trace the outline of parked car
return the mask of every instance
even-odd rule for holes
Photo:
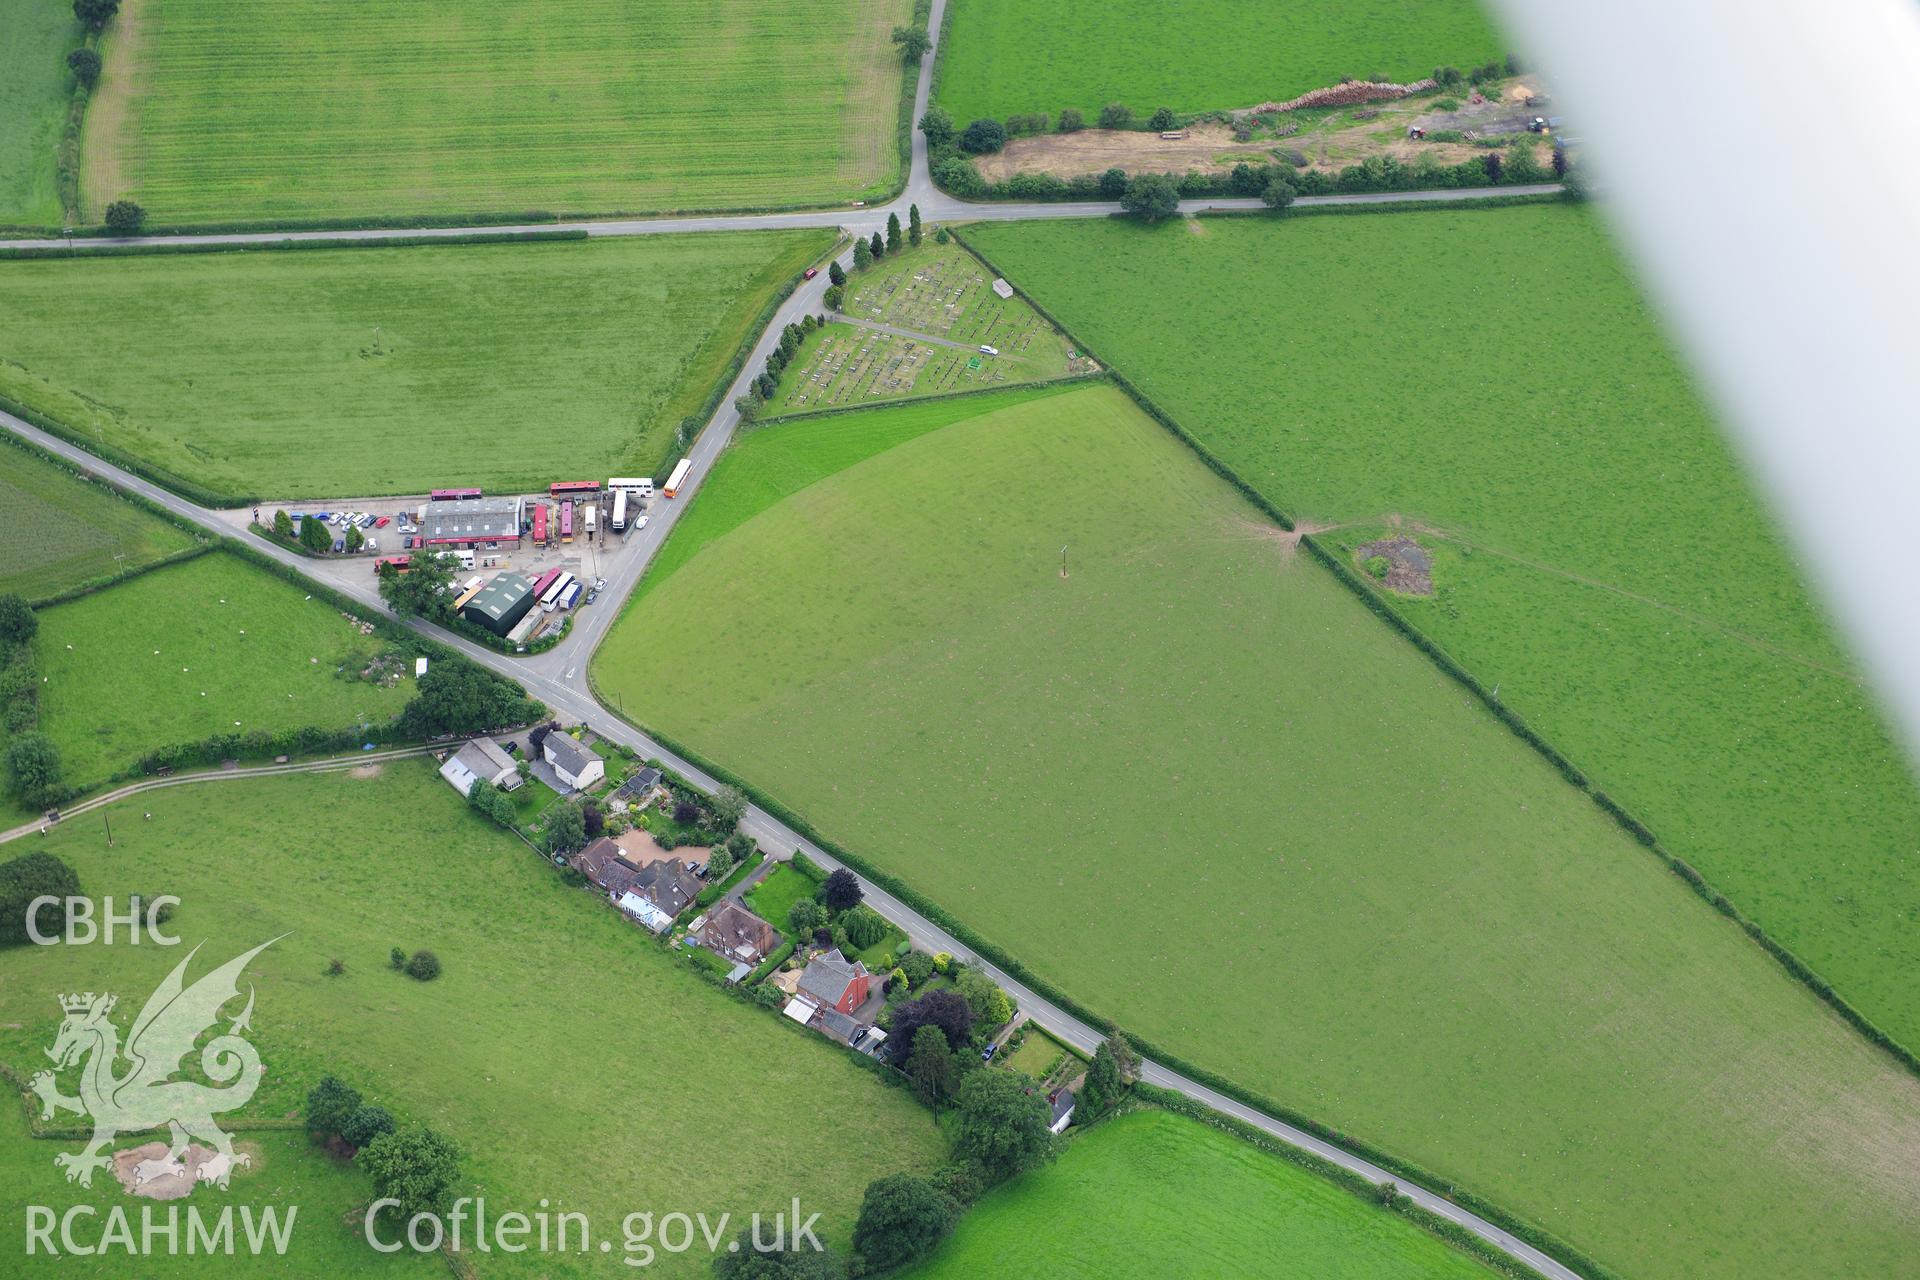
[[[585,597],[585,603],[590,605],[596,601],[599,594],[598,588],[588,591]]]
[[[818,274],[818,268],[810,267],[805,270],[803,275],[803,279],[808,280],[815,278]]]
[[[398,527],[400,533],[404,535],[411,535],[419,532],[418,526],[407,520],[403,520]]]
[[[391,518],[385,515],[378,517],[375,521],[375,527],[382,528],[386,527],[391,522]]]
[[[365,551],[371,553],[377,553],[379,549],[377,538],[372,536],[365,537],[363,546]]]
[[[335,554],[340,554],[344,552],[345,546],[344,539],[335,539],[331,548]]]
[[[607,580],[603,577],[598,577],[593,585],[593,590],[597,592],[605,589],[607,585]]]
[[[1000,354],[999,350],[995,347],[990,345],[982,344],[979,348],[980,353],[992,356],[996,356]]]
[[[993,1057],[999,1045],[990,1043],[982,1052],[982,1061],[990,1061]]]
[[[376,517],[371,514],[364,514],[359,517],[360,526],[364,528],[369,528],[374,526],[376,522]]]
[[[631,526],[636,532],[645,528],[649,521],[649,517],[643,514],[636,518]]]

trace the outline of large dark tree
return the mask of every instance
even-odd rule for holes
[[[98,80],[101,68],[101,60],[99,54],[91,48],[81,47],[68,52],[66,64],[77,80],[82,86],[90,90],[94,87]]]
[[[17,593],[0,594],[0,648],[11,648],[31,641],[37,633],[38,623],[37,616],[25,598]]]
[[[973,1025],[973,1014],[966,1000],[954,989],[941,989],[904,1003],[895,1011],[889,1042],[899,1046],[899,1052],[904,1052],[911,1046],[916,1032],[923,1026],[936,1026],[945,1034],[950,1048],[957,1049],[969,1042]]]
[[[905,1172],[880,1178],[868,1186],[853,1234],[853,1245],[870,1270],[887,1270],[909,1264],[929,1254],[951,1231],[957,1214],[953,1202],[929,1180]]]
[[[1261,193],[1261,197],[1268,207],[1278,213],[1285,212],[1293,203],[1297,194],[1296,190],[1283,174],[1275,173],[1268,181]]]
[[[460,1178],[460,1151],[452,1141],[428,1127],[383,1134],[359,1151],[356,1159],[370,1174],[377,1198],[391,1198],[399,1201],[395,1215],[401,1222],[419,1213],[436,1211],[449,1200]]]
[[[724,1250],[715,1254],[712,1269],[716,1280],[837,1280],[845,1274],[843,1260],[829,1250],[815,1248],[812,1241],[802,1242],[786,1239],[783,1247],[765,1250],[758,1249],[750,1227]],[[771,1227],[762,1227],[767,1236],[774,1235]]]
[[[881,232],[877,230],[872,233],[869,243],[869,248],[872,259],[877,260],[884,256],[886,251],[886,245]]]
[[[1128,184],[1128,176],[1124,170],[1116,166],[1105,171],[1099,179],[1099,188],[1102,195],[1111,200],[1119,200],[1126,192]]]
[[[0,864],[0,946],[29,942],[27,915],[29,906],[36,898],[47,896],[62,900],[59,904],[42,906],[37,921],[39,933],[44,936],[62,932],[65,922],[64,899],[81,895],[80,883],[73,869],[52,854],[36,851]]]
[[[888,218],[886,230],[886,246],[889,253],[898,253],[903,245],[901,224],[897,214],[890,212]]]
[[[544,834],[548,851],[552,853],[570,853],[582,847],[586,841],[584,815],[580,806],[572,803],[564,803],[556,806],[550,811]]]
[[[1050,1113],[1044,1095],[1029,1091],[1032,1085],[1024,1075],[1006,1070],[978,1070],[969,1075],[959,1090],[956,1152],[977,1162],[990,1176],[1001,1179],[1011,1177],[1043,1161],[1051,1150]]]
[[[543,713],[545,709],[511,682],[464,660],[441,658],[416,682],[416,693],[401,714],[399,726],[405,736],[422,738],[475,733],[525,723]]]
[[[1007,137],[1004,125],[998,119],[982,118],[971,122],[959,136],[959,149],[974,155],[998,152],[1004,147]]]
[[[916,203],[910,204],[909,213],[909,243],[916,247],[921,244],[923,235],[922,222],[921,216]]]
[[[1122,209],[1148,223],[1156,222],[1172,216],[1178,212],[1179,196],[1177,185],[1170,176],[1163,174],[1141,174],[1131,179],[1121,199]]]
[[[77,19],[92,31],[99,32],[119,10],[121,0],[73,0],[73,11]]]
[[[1097,1048],[1077,1097],[1077,1105],[1085,1111],[1085,1118],[1090,1119],[1119,1099],[1125,1087],[1112,1047],[1109,1043],[1104,1042]]]
[[[925,54],[931,46],[931,39],[928,30],[923,27],[896,26],[891,33],[891,41],[899,46],[904,60],[909,63],[917,63]]]
[[[955,136],[955,124],[951,117],[945,110],[938,107],[930,107],[920,119],[919,126],[928,141],[930,147],[936,150],[949,144]]]
[[[307,1095],[305,1110],[306,1125],[309,1131],[326,1136],[340,1134],[351,1116],[361,1108],[361,1094],[332,1075],[326,1075]]]
[[[130,236],[138,233],[144,223],[145,211],[139,204],[129,200],[118,200],[108,204],[104,217],[105,226],[115,236]]]
[[[0,757],[8,790],[30,808],[41,808],[56,804],[65,799],[68,793],[64,780],[60,753],[50,737],[40,731],[28,731],[15,736]]]
[[[383,1105],[358,1105],[337,1128],[340,1136],[356,1148],[368,1146],[377,1139],[398,1129],[392,1114]]]
[[[829,874],[823,886],[821,899],[830,911],[837,913],[851,909],[863,900],[863,892],[857,877],[848,869],[840,868]]]
[[[455,596],[449,591],[453,578],[453,561],[432,552],[411,557],[409,571],[403,574],[391,565],[383,567],[379,573],[377,586],[381,597],[396,614],[402,617],[419,616],[431,621],[444,622],[452,615],[451,603]],[[310,519],[302,525],[303,542],[305,527],[319,523]]]
[[[846,283],[847,278],[846,273],[836,258],[829,263],[828,274],[830,285],[842,288]]]
[[[951,1099],[957,1087],[958,1075],[954,1060],[954,1054],[940,1028],[932,1025],[922,1025],[914,1033],[906,1063],[905,1070],[917,1097],[928,1107],[939,1107]]]
[[[330,551],[333,541],[332,535],[325,523],[310,517],[301,522],[298,535],[300,543],[310,551],[318,554]]]
[[[1172,130],[1176,124],[1176,117],[1172,108],[1163,106],[1156,111],[1149,120],[1149,128],[1158,131]]]

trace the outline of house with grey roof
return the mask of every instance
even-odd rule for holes
[[[603,781],[606,766],[599,755],[569,735],[558,732],[546,734],[541,747],[543,758],[565,785],[575,791],[585,791]]]
[[[871,988],[871,976],[862,963],[856,960],[850,961],[836,948],[818,955],[808,963],[799,980],[797,992],[825,1009],[849,1016],[867,1001]]]
[[[466,742],[444,762],[439,772],[441,776],[463,796],[469,795],[476,781],[483,780],[508,790],[516,789],[521,783],[517,762],[491,738],[483,737]]]

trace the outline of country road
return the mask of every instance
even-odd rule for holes
[[[695,465],[678,499],[654,503],[647,529],[628,535],[635,549],[609,578],[603,605],[578,614],[571,635],[551,651],[527,658],[502,654],[415,619],[408,626],[523,685],[564,719],[587,723],[602,736],[661,762],[706,791],[716,790],[720,782],[633,727],[622,716],[644,717],[644,709],[609,708],[598,701],[588,682],[588,662],[627,598],[730,441],[741,420],[735,406],[789,324],[821,310],[828,277],[824,271],[780,305],[715,413],[688,452]],[[925,222],[1106,217],[1119,212],[1118,204],[974,204],[944,196],[931,184],[924,136],[915,128],[909,180],[899,198],[872,208],[804,213],[545,224],[520,230],[584,229],[591,236],[614,236],[821,226],[868,234],[917,203]],[[1464,1228],[1550,1280],[1582,1280],[1578,1273],[1494,1224],[1325,1140],[1257,1110],[1162,1065],[1143,1061],[1143,1077],[1378,1184],[1393,1183],[1416,1204]],[[989,972],[1028,1017],[1063,1042],[1090,1053],[1105,1035],[991,964],[888,891],[861,878],[867,902],[904,928],[917,948],[952,953]],[[0,424],[50,453],[221,537],[234,535],[231,521],[0,410]],[[293,240],[365,241],[418,236],[449,236],[517,228],[480,227],[145,237],[85,244],[272,244]],[[370,573],[327,573],[326,565],[256,538],[254,548],[380,612],[384,610]],[[775,857],[801,851],[830,871],[844,864],[758,806],[750,806],[741,826]],[[1301,198],[1299,207],[1419,200],[1458,200],[1556,192],[1553,183],[1527,187]],[[83,812],[146,788],[316,768],[317,764],[189,775],[121,789],[82,805]],[[921,62],[914,106],[915,121],[927,108],[935,48]],[[1256,200],[1182,201],[1183,213],[1264,207]],[[928,26],[937,43],[946,0],[934,0]],[[0,248],[48,247],[41,241],[0,241]],[[331,763],[336,769],[382,757],[371,754]],[[850,265],[850,244],[840,260]]]

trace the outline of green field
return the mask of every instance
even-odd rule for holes
[[[975,118],[1044,111],[1056,118],[1063,107],[1080,108],[1091,125],[1103,105],[1119,100],[1144,117],[1163,105],[1184,113],[1243,107],[1280,100],[1351,77],[1411,82],[1445,63],[1467,68],[1503,56],[1506,47],[1479,5],[1469,0],[1435,0],[1413,5],[1384,0],[1218,0],[1172,6],[1141,0],[1110,0],[1094,12],[1065,0],[952,0],[935,98],[962,124]]]
[[[160,222],[654,211],[824,203],[883,194],[898,180],[897,124],[903,70],[888,32],[908,15],[909,0],[788,0],[773,10],[752,0],[511,2],[487,0],[450,7],[358,6],[348,26],[329,0],[291,0],[266,7],[247,0],[131,0],[108,34],[106,73],[86,119],[83,198],[91,218],[117,197],[135,198]]]
[[[339,669],[358,672],[388,646],[330,605],[232,555],[213,553],[155,570],[95,594],[41,611],[35,652],[41,677],[40,726],[58,745],[67,781],[81,787],[96,784],[129,767],[151,750],[225,734],[384,723],[401,709],[412,694],[411,660],[398,684],[387,686],[342,676]]]
[[[774,293],[831,244],[830,232],[796,231],[451,247],[286,251],[7,263],[0,279],[0,392],[202,486],[236,495],[287,498],[416,492],[447,485],[543,488],[552,478],[651,472],[667,454],[682,419],[701,408]],[[116,335],[111,345],[83,339],[104,331]]]
[[[1797,570],[1592,212],[1563,206],[1266,221],[1213,220],[1205,238],[1111,224],[979,227],[975,241],[1068,326],[1282,509],[1332,529],[1327,539],[1358,546],[1391,516],[1437,551],[1435,595],[1393,601],[1750,915],[1910,1048],[1920,1041],[1920,793],[1835,638],[1811,604]],[[1251,345],[1217,340],[1225,325],[1264,338]],[[1239,288],[1259,277],[1284,281],[1284,288]]]
[[[958,244],[938,245],[930,240],[850,276],[841,313],[855,323],[836,321],[808,335],[786,371],[766,413],[784,415],[1046,380],[1091,370],[1087,361],[1070,359],[1066,341],[1019,297],[1003,300],[991,292],[992,274]],[[978,350],[983,345],[995,347],[997,356]],[[912,338],[870,325],[919,335]]]
[[[96,825],[62,827],[37,845],[71,861],[90,895],[170,891],[184,900],[170,925],[209,965],[285,932],[248,972],[257,992],[253,1039],[268,1070],[257,1098],[237,1117],[286,1118],[322,1073],[335,1072],[408,1122],[433,1124],[466,1150],[469,1191],[487,1196],[490,1212],[579,1209],[616,1248],[610,1256],[466,1254],[480,1276],[634,1275],[621,1261],[621,1220],[631,1212],[771,1210],[796,1196],[822,1214],[822,1238],[843,1248],[865,1183],[885,1172],[932,1167],[945,1150],[931,1117],[902,1090],[887,1087],[856,1058],[720,991],[670,958],[589,892],[565,887],[552,868],[466,808],[425,761],[405,761],[372,778],[335,774],[179,788],[152,793],[116,815],[114,849],[104,848]],[[93,989],[120,993],[122,1028],[181,951],[122,946],[19,948],[0,954],[0,1059],[19,1070],[39,1061],[58,1021],[57,992]],[[437,981],[422,985],[385,967],[389,946],[432,948],[445,965]],[[705,1255],[660,1256],[646,1274],[707,1275]],[[34,1195],[67,1195],[49,1156]],[[345,976],[326,975],[333,958],[346,963]]]
[[[156,560],[192,545],[191,536],[121,497],[102,484],[84,481],[66,468],[22,447],[0,447],[0,580],[0,592],[17,592],[36,602],[73,587]]]
[[[284,1130],[235,1131],[235,1148],[252,1156],[253,1164],[236,1172],[227,1195],[203,1188],[181,1204],[213,1219],[228,1204],[236,1211],[293,1213],[292,1242],[285,1256],[252,1257],[242,1251],[231,1257],[169,1255],[163,1247],[132,1264],[124,1251],[92,1256],[68,1253],[53,1234],[57,1257],[38,1251],[27,1262],[15,1264],[14,1274],[120,1278],[136,1273],[145,1280],[186,1280],[190,1277],[269,1276],[291,1280],[332,1280],[349,1274],[434,1279],[446,1276],[446,1263],[437,1257],[404,1252],[389,1258],[372,1253],[346,1215],[369,1198],[369,1182],[349,1163],[335,1160],[310,1144],[303,1132]],[[63,1214],[71,1205],[90,1204],[99,1216],[79,1219],[75,1234],[83,1244],[97,1239],[105,1217],[116,1205],[125,1207],[138,1233],[140,1201],[131,1199],[104,1173],[87,1190],[66,1184],[54,1163],[54,1154],[76,1150],[80,1144],[71,1138],[31,1138],[18,1095],[8,1088],[0,1101],[0,1201],[10,1206],[44,1206]],[[23,1209],[16,1208],[5,1228],[5,1244],[11,1253],[24,1256]],[[38,1099],[29,1102],[37,1118]],[[236,1220],[235,1238],[244,1238]]]
[[[80,31],[69,4],[56,0],[9,0],[0,13],[0,97],[0,225],[59,227],[64,220],[56,186],[56,151],[68,109],[72,79],[64,64],[66,53],[80,44]]]
[[[792,935],[787,919],[791,909],[800,899],[813,897],[819,886],[814,880],[793,867],[790,863],[783,863],[745,897],[745,903],[753,912],[774,925],[784,935]]]
[[[1572,1240],[1628,1275],[1862,1274],[1897,1269],[1920,1243],[1920,1185],[1901,1172],[1920,1139],[1920,1085],[1846,1027],[1362,606],[1115,389],[1094,386],[1051,396],[959,401],[976,415],[868,456],[833,439],[892,410],[770,427],[743,440],[707,488],[768,491],[795,471],[785,452],[801,440],[848,464],[710,538],[625,615],[596,657],[597,682],[654,726],[737,772],[914,886],[1094,1009],[1203,1066],[1415,1160]],[[763,451],[775,476],[748,480]]]
[[[1183,1275],[1271,1280],[1397,1280],[1414,1277],[1486,1277],[1491,1273],[1416,1227],[1277,1157],[1191,1119],[1159,1111],[1143,1111],[1114,1118],[1072,1141],[1058,1162],[994,1191],[964,1217],[953,1237],[924,1264],[903,1274],[903,1280],[985,1276],[1111,1277],[1115,1280]]]

